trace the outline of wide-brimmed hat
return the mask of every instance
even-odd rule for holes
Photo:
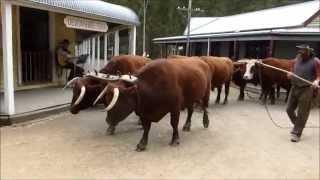
[[[297,46],[295,46],[299,49],[305,49],[310,51],[314,51],[315,50],[308,45],[306,44],[302,44]]]

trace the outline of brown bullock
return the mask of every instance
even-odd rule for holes
[[[107,74],[130,74],[134,73],[139,69],[145,65],[150,59],[142,56],[124,55],[119,55],[121,56],[116,56],[112,57],[111,61],[103,68],[99,71],[102,73]]]
[[[107,83],[98,79],[92,77],[88,77],[76,78],[70,81],[67,85],[73,85],[73,95],[70,108],[70,112],[73,114],[79,113],[79,111],[92,107],[94,101],[98,96]],[[113,74],[115,73],[126,74],[130,73],[133,74],[144,65],[145,65],[148,59],[141,56],[121,55],[123,56],[116,56],[102,69],[99,71],[101,72]]]
[[[231,60],[229,58],[225,57],[204,56],[203,56],[200,58],[203,59],[209,66],[211,70],[212,74],[212,78],[211,87],[213,91],[216,87],[218,90],[216,101],[217,104],[220,103],[220,96],[223,84],[225,88],[225,95],[224,104],[226,104],[228,100],[228,97],[231,79],[232,79],[233,69],[233,64]]]
[[[88,108],[92,106],[93,102],[97,97],[103,88],[104,88],[105,84],[103,84],[95,78],[87,77],[78,78],[80,77],[73,79],[71,83],[73,84],[73,95],[69,111],[73,114],[78,114],[80,110],[83,110]]]
[[[211,72],[207,64],[197,58],[188,58],[187,60],[181,59],[173,59],[167,60],[161,59],[150,63],[143,67],[136,75],[137,80],[130,82],[122,80],[108,85],[101,94],[107,107],[107,121],[111,126],[115,126],[121,121],[134,111],[140,116],[144,131],[143,135],[137,146],[137,151],[141,151],[145,149],[147,145],[149,132],[152,122],[158,122],[169,112],[171,116],[171,124],[173,131],[171,145],[179,145],[179,140],[178,125],[181,109],[188,108],[188,117],[183,129],[189,132],[191,125],[191,118],[193,111],[194,103],[200,104],[203,109],[203,124],[206,129],[209,124],[209,120],[206,108],[208,107],[210,92]]]

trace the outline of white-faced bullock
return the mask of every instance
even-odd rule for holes
[[[263,97],[262,99],[263,103],[266,103],[267,96],[270,94],[271,105],[275,103],[275,87],[279,86],[287,90],[287,94],[286,101],[287,101],[288,96],[291,86],[290,80],[288,79],[287,74],[268,67],[262,65],[258,63],[260,61],[256,60],[251,60],[253,61],[249,61],[246,65],[246,71],[243,77],[243,78],[247,80],[251,80],[255,78],[256,76],[258,81],[261,85]],[[294,63],[294,60],[270,58],[272,57],[261,60],[261,63],[276,67],[290,72]]]
[[[109,83],[102,92],[99,97],[103,98],[106,106],[107,114],[107,121],[111,126],[115,126],[121,121],[134,111],[140,116],[144,131],[143,135],[137,146],[137,151],[145,150],[148,142],[148,135],[152,122],[158,122],[169,112],[171,116],[171,124],[173,131],[171,145],[179,145],[178,121],[179,123],[180,110],[188,108],[188,116],[185,124],[183,128],[184,131],[189,131],[191,126],[191,118],[193,111],[194,104],[199,104],[203,110],[203,124],[206,129],[209,124],[209,120],[206,108],[208,107],[210,92],[211,72],[207,64],[198,58],[189,58],[187,59],[172,59],[168,60],[162,59],[149,63],[140,70],[136,75],[136,80],[132,81],[121,80],[113,83]]]
[[[248,62],[249,64],[251,60],[249,59],[241,59],[234,63],[234,70],[232,78],[233,83],[238,86],[239,86],[240,90],[240,95],[239,93],[238,99],[239,101],[243,101],[244,99],[244,92],[245,88],[248,83],[254,84],[256,86],[258,83],[257,78],[258,77],[254,76],[249,80],[244,79],[243,77],[246,71],[246,65]]]

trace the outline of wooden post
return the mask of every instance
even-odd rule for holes
[[[169,57],[168,56],[168,47],[167,49],[168,46],[166,42],[165,47],[165,58]]]
[[[92,55],[91,50],[91,41],[90,37],[87,41],[88,45],[88,52],[89,56],[88,57],[87,70],[91,70],[91,60],[92,62],[91,53]]]
[[[233,60],[236,60],[238,57],[237,52],[238,54],[237,49],[237,41],[234,41],[233,48]]]
[[[132,55],[136,55],[136,26],[132,26],[132,28],[130,30],[130,37],[129,39],[130,43],[129,41],[130,53]]]
[[[207,49],[207,56],[210,56],[210,49],[211,51],[210,47],[211,49],[210,44],[210,38],[208,38]]]
[[[274,40],[270,40],[269,42],[269,46],[268,57],[273,57],[274,55]]]
[[[108,64],[107,63],[107,59],[108,55],[107,57],[108,53],[107,55],[108,51],[108,35],[106,32],[104,35],[104,65]]]
[[[84,45],[84,49],[85,49],[84,53],[87,54],[88,54],[88,43],[86,39],[83,41]],[[89,62],[86,62],[84,66],[85,70],[87,70],[87,63]],[[89,58],[88,57],[88,59],[89,59]],[[87,59],[87,61],[88,61],[88,60]]]
[[[101,68],[100,65],[100,36],[98,36],[97,39],[97,64],[95,68],[95,69],[99,70]]]
[[[119,36],[119,30],[117,30],[116,32],[115,30],[114,37],[114,55],[117,56],[119,55],[119,46],[120,42],[118,41],[120,41]]]
[[[92,60],[91,64],[92,62],[91,66],[91,70],[94,70],[96,65],[96,60],[95,55],[96,57],[95,49],[96,51],[95,47],[96,49],[95,43],[96,45],[96,37],[93,37],[92,40]]]
[[[3,58],[3,66],[4,88],[4,113],[9,115],[13,115],[15,112],[14,91],[13,60],[13,51],[12,36],[13,38],[12,31],[12,3],[6,0],[1,1],[1,8],[2,28]]]
[[[57,69],[56,64],[56,30],[56,17],[54,12],[49,12],[49,42],[49,47],[51,54],[51,58],[53,59],[50,59],[52,63],[52,81],[55,82],[58,80],[58,77],[56,69]]]

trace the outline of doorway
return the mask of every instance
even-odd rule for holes
[[[21,7],[20,10],[20,27],[21,49],[21,71],[22,83],[25,85],[47,83],[52,81],[52,56],[50,55],[49,42],[49,16],[48,12],[36,9]]]

